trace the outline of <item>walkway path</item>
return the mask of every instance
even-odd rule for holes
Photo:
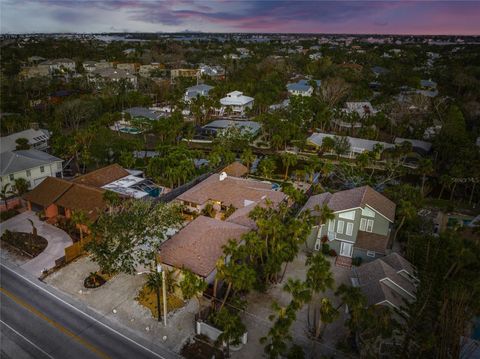
[[[62,230],[45,222],[40,221],[36,214],[31,211],[26,211],[0,224],[0,235],[4,233],[6,230],[30,233],[32,232],[32,226],[28,219],[32,220],[36,227],[39,235],[47,239],[48,244],[44,251],[34,258],[21,265],[24,270],[38,277],[41,275],[44,269],[49,269],[55,266],[55,261],[63,256],[64,256],[64,249],[72,244],[72,240],[68,234]]]

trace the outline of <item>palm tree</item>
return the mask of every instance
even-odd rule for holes
[[[12,193],[10,189],[11,185],[12,184],[8,183],[4,185],[3,185],[1,190],[0,192],[0,196],[5,205],[6,209],[8,209],[8,199],[9,197]]]
[[[255,156],[253,154],[252,150],[249,148],[248,148],[244,150],[241,156],[241,160],[243,163],[243,164],[247,166],[248,172],[250,172],[250,167],[254,160],[255,160]]]
[[[347,326],[350,330],[352,332],[356,331],[359,325],[367,304],[366,298],[359,287],[354,287],[343,284],[341,284],[338,288],[334,295],[338,296],[341,300],[341,304],[335,309],[340,309],[341,306],[345,305],[347,308],[349,313],[349,317],[347,320]]]
[[[285,152],[281,157],[283,168],[284,166],[285,171],[284,180],[287,180],[288,176],[288,172],[290,167],[296,165],[298,160],[296,155],[292,153]]]
[[[339,315],[339,311],[335,308],[333,306],[329,298],[322,298],[320,301],[319,319],[319,323],[316,328],[315,337],[317,338],[321,338],[324,332],[327,325],[331,323],[337,319]],[[321,326],[323,322],[323,327]]]
[[[317,237],[318,239],[318,234],[321,230],[321,226],[326,224],[329,221],[334,219],[335,217],[333,210],[325,204],[323,204],[321,208],[318,204],[314,206],[314,212],[319,214],[318,215],[316,214],[312,215],[314,216],[316,220],[316,224],[318,227],[317,233]]]
[[[334,282],[330,268],[330,264],[321,252],[319,252],[308,258],[307,257],[306,266],[308,266],[305,283],[312,292],[312,296],[317,296],[320,292],[324,292],[328,289],[333,287]],[[320,303],[320,306],[314,309],[313,321],[313,325],[310,325],[310,307],[308,310],[308,322],[310,327],[316,338],[318,338],[321,332],[322,316],[321,312],[322,308],[322,299],[316,303]],[[324,317],[328,319],[329,309],[324,316]],[[324,308],[325,312],[328,308]]]
[[[425,196],[424,189],[426,181],[426,176],[431,174],[434,170],[434,168],[432,160],[427,158],[422,158],[419,163],[418,172],[422,175],[421,192],[422,196]]]
[[[394,242],[397,237],[397,236],[404,224],[407,219],[411,219],[415,217],[417,213],[417,210],[414,204],[413,204],[409,201],[401,199],[400,200],[397,207],[396,213],[399,218],[401,218],[400,223],[394,233],[393,242]]]
[[[199,295],[204,292],[208,285],[204,280],[195,275],[190,269],[182,269],[183,280],[179,284],[182,294],[183,298],[186,300],[190,299],[194,297],[197,299],[198,303],[199,310],[200,312],[201,307]]]
[[[80,210],[72,212],[72,216],[71,219],[72,221],[76,226],[79,231],[80,235],[80,243],[82,243],[83,239],[83,227],[86,226],[88,227],[89,223],[89,218],[85,213],[84,211]]]
[[[29,183],[26,179],[22,178],[19,178],[15,179],[15,186],[14,184],[16,194],[19,196],[21,196],[27,192],[29,188]]]

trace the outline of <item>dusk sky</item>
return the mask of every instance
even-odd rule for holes
[[[263,0],[251,1],[206,0],[202,1],[188,0],[167,0],[163,1],[143,0],[118,0],[114,1],[82,0],[1,0],[1,33],[55,32],[160,32],[193,31],[216,32],[267,32],[346,33],[411,34],[467,34],[480,35],[480,1],[443,1],[439,0],[421,1],[294,1],[267,1]]]

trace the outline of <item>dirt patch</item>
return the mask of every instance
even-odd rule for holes
[[[48,244],[48,241],[43,237],[29,233],[19,232],[14,232],[7,230],[2,234],[1,240],[17,250],[25,256],[29,258],[33,258],[37,256],[44,251]]]
[[[157,299],[157,295],[156,291],[151,289],[145,285],[140,289],[140,290],[135,300],[141,305],[147,308],[151,311],[153,317],[157,318],[158,314]],[[176,296],[167,293],[167,312],[171,312],[184,306],[184,302]],[[162,303],[161,304],[161,310],[163,310]],[[160,289],[160,294],[162,293]],[[162,301],[162,298],[159,299]]]

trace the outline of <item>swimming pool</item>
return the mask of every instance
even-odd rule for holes
[[[138,128],[130,127],[123,127],[118,130],[123,133],[136,134],[140,134],[141,132]]]

